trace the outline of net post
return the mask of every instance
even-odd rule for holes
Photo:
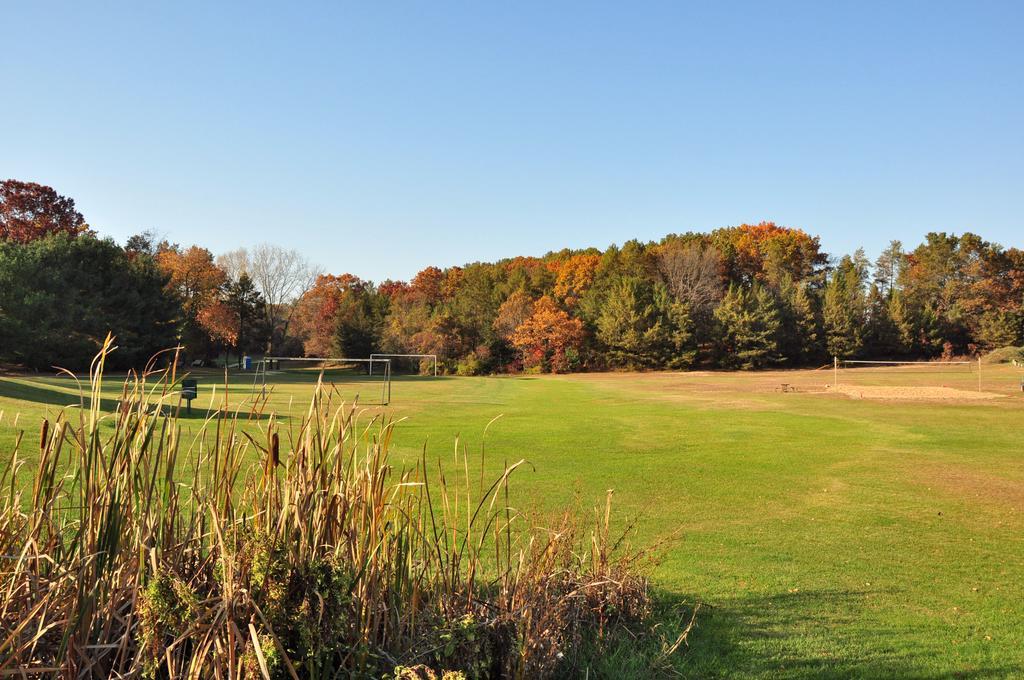
[[[838,356],[834,356],[834,380],[833,389],[836,389],[838,386]]]
[[[978,357],[978,389],[979,393],[982,392],[982,362],[980,354]]]

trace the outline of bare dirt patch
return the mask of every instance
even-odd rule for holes
[[[959,402],[974,401],[983,401],[1000,398],[1004,395],[994,393],[973,391],[944,386],[877,386],[839,385],[829,387],[829,392],[843,394],[855,399],[894,400],[945,401]]]

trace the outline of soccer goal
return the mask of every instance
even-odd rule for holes
[[[960,389],[976,389],[980,392],[983,388],[981,359],[948,361],[942,360],[928,361],[850,360],[834,357],[834,386],[863,386],[868,385],[918,387],[950,387]]]
[[[393,360],[392,367],[397,370],[399,364],[405,361],[418,360],[417,367],[424,361],[430,362],[431,368],[427,369],[432,372],[433,376],[437,378],[438,372],[438,363],[436,354],[412,354],[390,353],[372,353],[370,356],[371,360],[384,358]],[[370,367],[371,374],[373,370],[373,365],[371,362]]]
[[[380,394],[379,405],[389,405],[391,397],[391,360],[386,358],[308,357],[265,357],[256,363],[253,384],[253,395],[267,398],[272,387],[288,385],[314,385],[319,381],[333,386],[344,394],[350,394],[353,399],[362,394]]]

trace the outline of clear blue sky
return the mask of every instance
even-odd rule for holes
[[[265,240],[296,247],[333,273],[346,271],[369,278],[406,278],[421,268],[616,242],[767,219],[816,233],[833,254],[864,245],[871,256],[893,237],[916,244],[928,230],[975,231],[1006,246],[1024,244],[1024,2],[595,3],[507,2],[228,3],[224,2],[124,3],[7,2],[2,10],[0,175],[45,183],[74,198],[94,228],[121,241],[134,232],[152,228],[183,244],[198,242],[216,252]]]

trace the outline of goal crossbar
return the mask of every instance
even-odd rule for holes
[[[391,397],[391,360],[386,358],[315,357],[289,357],[267,356],[256,362],[256,371],[254,376],[253,391],[262,377],[262,390],[265,395],[268,366],[276,362],[317,362],[324,363],[328,362],[340,364],[366,364],[369,368],[368,375],[373,375],[372,369],[375,364],[383,364],[381,401],[381,405],[388,405]]]
[[[437,378],[438,372],[437,354],[422,354],[386,353],[371,353],[370,358],[372,360],[380,358],[409,358],[430,359],[433,363],[433,376]],[[373,365],[371,362],[370,367],[370,372],[372,376]]]

